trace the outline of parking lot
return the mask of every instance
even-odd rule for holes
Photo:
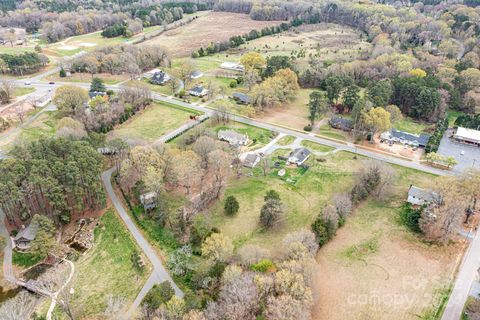
[[[438,152],[440,155],[447,156],[453,156],[459,163],[453,168],[459,171],[463,171],[470,168],[480,169],[480,147],[462,144],[453,140],[449,138],[452,134],[452,130],[451,129],[446,132],[441,141]]]

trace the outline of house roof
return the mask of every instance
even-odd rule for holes
[[[196,86],[190,90],[190,92],[194,92],[199,94],[203,92],[205,89],[201,86]]]
[[[243,65],[231,62],[223,62],[220,67],[225,69],[229,69],[242,71],[244,70],[244,66]]]
[[[432,191],[420,188],[412,185],[408,191],[408,195],[424,201],[432,203],[433,202],[440,203],[441,199],[440,195]]]
[[[198,78],[204,75],[203,74],[201,71],[197,70],[195,71],[191,74],[191,78]]]
[[[39,226],[37,223],[30,223],[30,225],[23,229],[19,231],[17,235],[15,236],[14,240],[25,239],[30,240],[30,241],[35,239],[36,234],[38,230]]]
[[[232,95],[234,98],[239,100],[244,103],[250,103],[252,102],[252,98],[248,95],[243,93],[237,92],[235,93],[232,94]]]
[[[247,155],[244,161],[244,166],[250,167],[254,167],[259,157],[257,154],[254,154],[252,153]]]
[[[98,96],[102,96],[106,95],[106,92],[98,91],[89,91],[89,93],[88,93],[90,98],[94,98]]]
[[[151,79],[151,81],[158,82],[163,82],[167,80],[168,79],[168,75],[164,72],[160,70],[161,71],[156,71],[153,75]]]
[[[311,153],[310,150],[309,150],[305,148],[298,148],[291,152],[291,153],[289,156],[289,158],[296,158],[299,162],[303,162]]]
[[[150,201],[156,198],[157,197],[157,193],[155,191],[151,191],[153,192],[150,192],[140,195],[140,200],[142,203]]]
[[[352,120],[340,117],[332,117],[329,122],[330,122],[330,125],[334,127],[338,127],[345,130],[346,129],[352,129],[353,127],[353,122]]]
[[[231,130],[220,130],[218,133],[218,137],[223,138],[227,140],[234,140],[241,141],[245,141],[248,139],[247,135],[238,133],[238,132]]]
[[[417,144],[420,146],[426,146],[430,138],[430,135],[426,134],[415,135],[407,132],[399,131],[395,129],[393,129],[389,132],[388,132],[387,136],[389,135],[390,139],[394,139],[406,141],[412,143]]]
[[[458,127],[456,132],[454,136],[457,138],[463,139],[471,141],[476,141],[480,142],[480,131],[477,130],[460,127]]]

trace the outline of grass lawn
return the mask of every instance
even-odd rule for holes
[[[30,124],[22,129],[20,135],[20,139],[29,141],[36,140],[42,137],[50,137],[55,135],[57,123],[59,119],[58,118],[58,113],[55,111],[49,111],[42,114]]]
[[[152,142],[170,131],[179,127],[183,124],[189,121],[189,115],[198,115],[199,113],[193,110],[181,108],[174,105],[162,102],[156,102],[144,110],[134,116],[126,122],[119,126],[109,134],[116,135],[121,137],[143,139]]]
[[[295,140],[296,138],[292,136],[288,135],[283,137],[279,140],[278,140],[276,144],[283,146],[286,146],[292,144]]]
[[[86,83],[91,83],[92,79],[92,75],[88,73],[72,73],[70,77],[60,77],[58,73],[51,75],[46,78],[47,81],[61,82]],[[129,75],[125,74],[121,75],[114,75],[106,73],[97,74],[93,75],[95,77],[102,79],[105,84],[109,85],[113,85],[130,79]]]
[[[305,140],[304,139],[301,143],[301,145],[313,151],[322,152],[329,152],[335,150],[335,148],[328,146],[316,143],[311,141]]]
[[[404,117],[404,118],[393,125],[394,128],[400,131],[409,132],[407,133],[417,134],[417,135],[423,132],[429,127],[432,125],[424,123],[415,121],[414,120],[410,118]]]
[[[330,127],[331,126],[327,124],[320,127],[318,133],[319,136],[323,136],[339,140],[344,141],[346,141],[347,140],[346,133],[340,130],[335,129]]]
[[[0,54],[20,54],[26,52],[33,52],[35,51],[33,46],[13,46],[13,47],[9,45],[0,45]]]
[[[13,264],[23,267],[27,268],[32,266],[36,264],[42,260],[42,258],[36,254],[35,253],[27,252],[21,252],[14,250],[12,256],[12,260]]]
[[[257,149],[267,144],[274,138],[275,134],[274,132],[248,125],[236,122],[231,122],[224,125],[218,125],[213,127],[213,130],[217,133],[221,130],[233,130],[239,133],[247,134],[249,138],[253,142],[247,147]]]
[[[164,95],[169,96],[173,94],[170,86],[170,82],[169,82],[164,85],[157,85],[150,83],[148,79],[142,78],[142,80],[141,81],[146,84],[149,88],[149,89],[153,91]],[[127,84],[125,85],[129,85],[134,81],[129,81],[125,83]],[[177,81],[178,83],[178,80],[169,80],[172,81]]]
[[[458,117],[465,114],[464,112],[460,111],[452,110],[448,110],[447,113],[447,117],[449,122],[449,126],[451,127],[453,126],[455,122]]]
[[[14,87],[13,90],[13,95],[14,97],[18,97],[34,92],[36,89],[33,87]]]
[[[142,258],[147,265],[143,271],[137,270],[132,263],[131,257],[141,252],[129,233],[113,209],[108,209],[100,220],[100,224],[95,228],[95,246],[76,262],[76,270],[72,282],[75,292],[73,302],[84,306],[84,317],[99,315],[104,312],[106,305],[106,296],[111,295],[126,298],[126,308],[130,305],[140,290],[149,274],[151,269],[147,257]]]

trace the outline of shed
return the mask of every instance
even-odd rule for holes
[[[20,249],[27,249],[31,246],[31,242],[35,239],[39,226],[37,223],[31,223],[25,228],[24,228],[18,232],[14,239],[15,246]]]
[[[252,99],[249,95],[242,93],[237,92],[232,94],[233,99],[238,103],[243,104],[248,104],[252,103]]]
[[[251,153],[252,154],[248,154],[243,162],[243,166],[250,168],[254,168],[260,161],[261,159],[257,154]]]
[[[203,77],[204,74],[201,71],[197,70],[193,72],[192,73],[190,76],[191,79],[197,79]]]
[[[224,69],[229,70],[240,72],[244,72],[245,69],[243,65],[231,62],[223,62],[220,66],[220,68]]]
[[[442,200],[440,195],[432,191],[420,188],[412,185],[409,189],[408,193],[407,202],[408,202],[414,205],[420,205],[418,206],[431,204],[433,203],[440,204]]]
[[[473,144],[479,146],[480,146],[480,131],[477,130],[460,127],[458,127],[453,137],[455,139],[458,141],[465,143]]]

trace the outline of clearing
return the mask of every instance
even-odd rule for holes
[[[102,79],[105,84],[110,85],[118,84],[121,82],[129,80],[130,76],[127,74],[114,75],[107,73],[100,73],[92,75],[88,73],[73,73],[68,77],[60,77],[58,72],[54,74],[49,76],[45,78],[47,81],[62,82],[85,83],[91,83],[93,76]]]
[[[192,22],[181,27],[167,31],[158,36],[144,42],[147,45],[161,45],[168,49],[174,57],[183,57],[190,56],[193,50],[208,46],[212,42],[223,41],[227,41],[230,37],[247,33],[254,29],[258,30],[268,26],[273,26],[282,23],[277,21],[257,21],[250,19],[249,15],[223,12],[211,12],[201,16]]]
[[[170,131],[179,127],[183,124],[191,121],[189,117],[192,115],[198,115],[199,113],[193,110],[178,107],[178,106],[162,102],[154,102],[153,104],[135,115],[130,119],[110,132],[109,135],[113,135],[130,139],[140,139],[152,142],[164,135]]]
[[[83,306],[83,317],[102,314],[106,307],[106,299],[109,295],[124,298],[126,308],[130,305],[142,287],[151,270],[148,259],[141,257],[147,266],[142,270],[136,268],[132,261],[132,256],[138,256],[141,252],[125,227],[113,209],[108,209],[101,218],[95,230],[95,246],[76,262],[76,270],[71,284],[75,289],[74,297],[72,303],[78,306]]]

